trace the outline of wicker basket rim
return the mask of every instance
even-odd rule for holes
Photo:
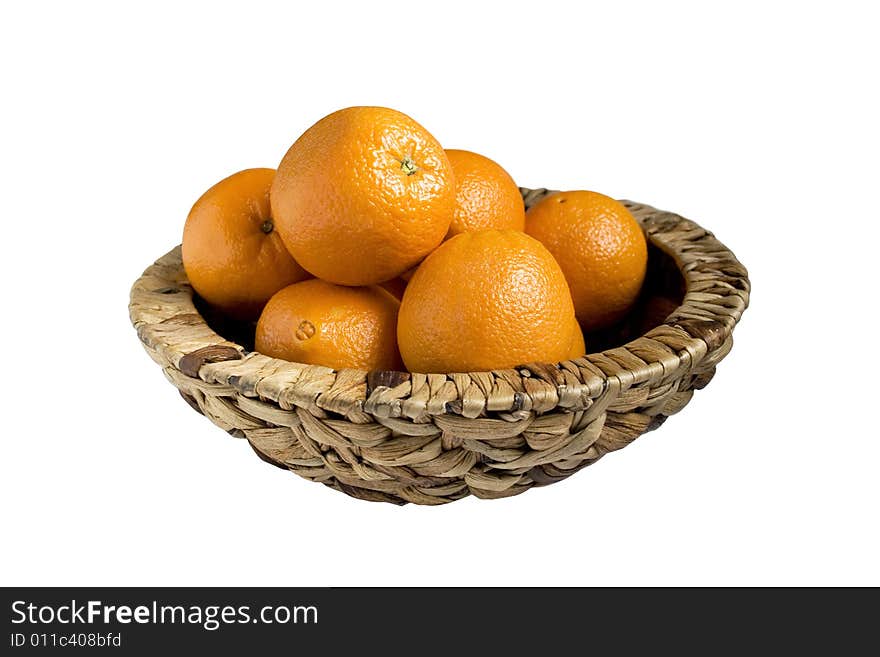
[[[183,272],[179,245],[149,267],[131,288],[129,316],[142,342],[159,351],[183,374],[210,383],[227,385],[244,396],[274,402],[284,409],[315,404],[324,410],[347,415],[364,411],[379,417],[461,415],[474,418],[484,410],[503,412],[530,411],[544,412],[578,406],[582,399],[595,398],[610,386],[626,388],[640,382],[678,376],[682,367],[692,370],[703,357],[730,342],[732,331],[748,304],[750,286],[747,271],[730,250],[699,225],[676,214],[631,201],[622,200],[645,229],[647,240],[674,260],[685,282],[685,294],[680,306],[663,323],[624,345],[560,363],[527,363],[513,369],[463,373],[431,374],[404,372],[373,372],[291,363],[252,352],[214,332],[195,308],[192,291]],[[527,208],[552,190],[520,188]],[[662,357],[655,357],[657,343],[665,347]],[[709,273],[699,266],[712,265]],[[705,292],[707,285],[712,286],[712,294]]]

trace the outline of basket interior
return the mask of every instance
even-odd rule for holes
[[[615,325],[601,331],[585,333],[585,338],[588,351],[593,353],[620,346],[644,334],[652,328],[661,324],[682,302],[685,291],[684,280],[674,260],[649,241],[647,275],[637,303],[626,317]],[[229,318],[208,305],[204,300],[194,293],[195,306],[211,328],[225,339],[239,344],[248,351],[254,351],[255,322],[243,322]]]

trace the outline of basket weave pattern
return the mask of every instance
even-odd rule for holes
[[[245,438],[264,460],[361,499],[398,503],[441,504],[473,494],[484,499],[504,497],[562,480],[662,423],[666,417],[678,412],[712,378],[717,364],[732,348],[732,330],[747,306],[750,286],[746,270],[713,235],[688,219],[641,204],[624,202],[644,228],[649,241],[673,259],[687,286],[683,302],[664,322],[626,345],[558,364],[527,364],[512,370],[455,374],[429,374],[343,370],[286,362],[249,351],[215,333],[195,307],[177,247],[146,270],[131,290],[130,317],[144,348],[194,409],[234,436]],[[522,189],[527,207],[550,192]]]

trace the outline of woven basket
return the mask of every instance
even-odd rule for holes
[[[145,348],[190,405],[232,435],[246,439],[262,459],[357,498],[397,503],[442,504],[473,494],[481,498],[506,497],[562,480],[655,427],[687,404],[695,390],[705,386],[732,345],[732,331],[748,303],[750,285],[746,270],[728,249],[700,226],[679,216],[636,203],[624,202],[641,224],[649,240],[649,274],[638,306],[627,320],[604,334],[587,336],[588,348],[605,350],[559,364],[526,364],[515,369],[461,374],[428,374],[342,370],[287,362],[252,352],[249,333],[210,315],[188,285],[178,246],[147,269],[131,290],[130,317]],[[652,298],[677,297],[678,306],[670,315],[651,318]],[[527,208],[551,191],[521,189]]]

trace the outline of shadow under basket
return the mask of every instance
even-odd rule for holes
[[[558,482],[658,426],[690,402],[694,390],[709,384],[718,363],[732,348],[732,331],[748,304],[750,286],[746,269],[711,233],[683,217],[634,202],[623,201],[644,229],[649,242],[649,271],[639,302],[623,322],[599,334],[586,336],[590,355],[560,363],[529,363],[513,369],[470,373],[430,374],[379,371],[339,370],[278,360],[252,351],[252,330],[211,314],[189,286],[177,247],[150,266],[131,288],[130,318],[145,349],[192,408],[235,437],[245,438],[263,460],[362,500],[440,505],[470,495],[489,499],[516,495],[534,487]],[[521,189],[527,208],[552,191]]]

